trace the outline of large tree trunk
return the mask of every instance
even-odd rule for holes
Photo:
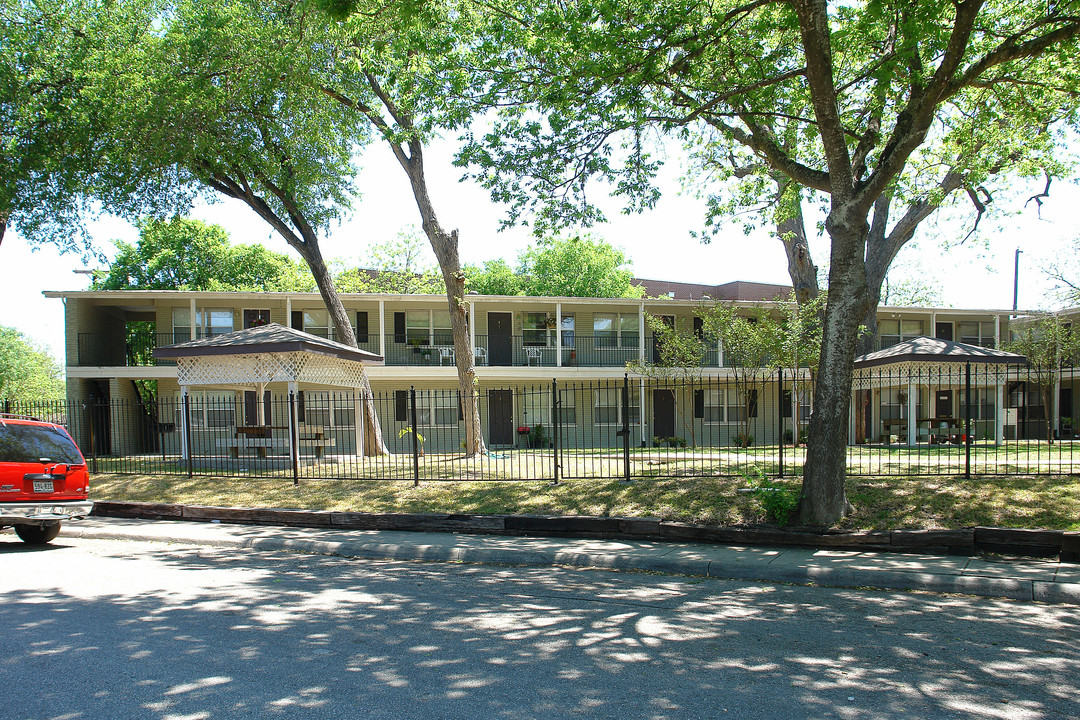
[[[799,189],[786,176],[774,176],[778,185],[777,202],[783,207],[789,208],[790,212],[782,214],[776,225],[776,234],[784,246],[788,262],[788,270],[792,283],[796,300],[801,305],[805,305],[819,296],[818,269],[811,256],[807,239]]]
[[[351,323],[322,256],[317,239],[313,234],[304,233],[304,243],[289,242],[301,255],[309,266],[325,305],[333,321],[338,341],[354,347],[358,345]],[[361,377],[360,394],[363,419],[364,456],[389,455],[389,450],[385,444],[376,410],[374,395],[367,375],[364,371]]]
[[[436,255],[445,284],[452,329],[462,411],[465,427],[465,452],[470,457],[486,453],[479,410],[478,393],[474,351],[468,323],[476,320],[469,318],[465,298],[465,277],[460,265],[457,231],[445,232],[438,221],[428,195],[420,151],[416,146],[407,168],[415,199],[422,216],[422,226]]]
[[[827,222],[827,228],[832,239],[832,249],[828,299],[823,330],[822,347],[814,400],[814,410],[808,430],[807,460],[804,470],[803,492],[800,512],[802,524],[815,526],[832,526],[848,512],[845,488],[846,458],[853,369],[860,320],[865,316],[869,300],[865,265],[863,261],[867,226],[852,216],[838,222],[839,211],[833,210]]]

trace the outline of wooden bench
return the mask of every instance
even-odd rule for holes
[[[266,458],[268,449],[279,450],[285,453],[288,449],[288,443],[283,439],[241,436],[231,440],[227,439],[217,439],[216,444],[218,448],[226,447],[232,457],[239,458],[240,450],[254,450],[257,457]]]
[[[315,436],[300,436],[298,440],[300,449],[307,448],[313,448],[316,458],[323,458],[326,447],[332,448],[336,446],[336,442],[335,438],[326,438],[322,437],[322,433],[316,433]]]

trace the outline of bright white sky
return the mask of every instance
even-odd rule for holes
[[[902,251],[897,264],[904,274],[925,276],[942,288],[945,306],[1006,309],[1012,306],[1014,250],[1021,247],[1019,307],[1031,309],[1054,306],[1042,268],[1053,258],[1072,252],[1069,242],[1077,234],[1080,187],[1058,181],[1038,218],[1033,204],[1022,210],[1023,199],[1008,206],[1019,213],[983,227],[983,242],[942,254],[940,237],[962,238],[970,227],[971,215],[963,215],[964,222],[925,223],[914,244]],[[635,275],[648,278],[717,284],[736,280],[788,283],[785,257],[779,242],[762,232],[748,237],[735,224],[710,245],[702,245],[689,234],[702,226],[704,204],[680,192],[681,168],[672,165],[662,183],[664,195],[656,209],[646,215],[624,217],[613,212],[609,224],[594,229],[595,233],[628,253]],[[59,255],[50,245],[33,251],[11,230],[0,247],[0,324],[18,329],[63,358],[63,302],[42,298],[42,290],[86,290],[89,279],[72,271],[84,267],[77,255]],[[432,200],[445,228],[459,228],[462,260],[470,264],[501,257],[512,263],[531,240],[526,230],[497,232],[501,209],[492,205],[485,190],[473,184],[457,182],[462,172],[450,166],[450,145],[437,145],[425,153]],[[403,229],[421,224],[403,172],[384,147],[374,146],[365,155],[357,182],[361,195],[348,222],[334,229],[323,242],[324,257],[357,258],[367,243],[388,241]],[[277,252],[293,252],[262,220],[240,203],[229,201],[196,207],[191,216],[223,225],[237,243],[263,243]],[[96,244],[107,252],[116,238],[134,242],[138,233],[127,223],[109,218],[92,225]],[[812,241],[813,256],[821,264],[827,263],[827,241]],[[1022,198],[1037,192],[1020,190]]]

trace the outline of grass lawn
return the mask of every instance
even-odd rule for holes
[[[612,480],[570,480],[554,486],[547,482],[493,481],[426,482],[415,488],[411,481],[397,482],[344,479],[303,480],[296,488],[289,479],[101,474],[93,476],[91,499],[227,506],[380,512],[417,512],[479,514],[542,514],[612,516],[652,516],[670,520],[725,525],[763,522],[764,516],[756,498],[737,490],[748,485],[742,477],[663,477],[643,479],[627,484]],[[856,511],[840,525],[846,529],[958,528],[976,525],[1008,527],[1080,530],[1080,475],[959,478],[931,475],[848,479],[847,494]],[[788,486],[797,488],[797,481],[787,481]]]

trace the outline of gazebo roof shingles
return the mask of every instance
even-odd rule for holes
[[[935,338],[921,336],[895,344],[885,349],[857,357],[854,362],[854,369],[858,370],[878,366],[913,362],[955,364],[970,362],[984,364],[1022,364],[1028,362],[1025,356],[1000,350]]]

